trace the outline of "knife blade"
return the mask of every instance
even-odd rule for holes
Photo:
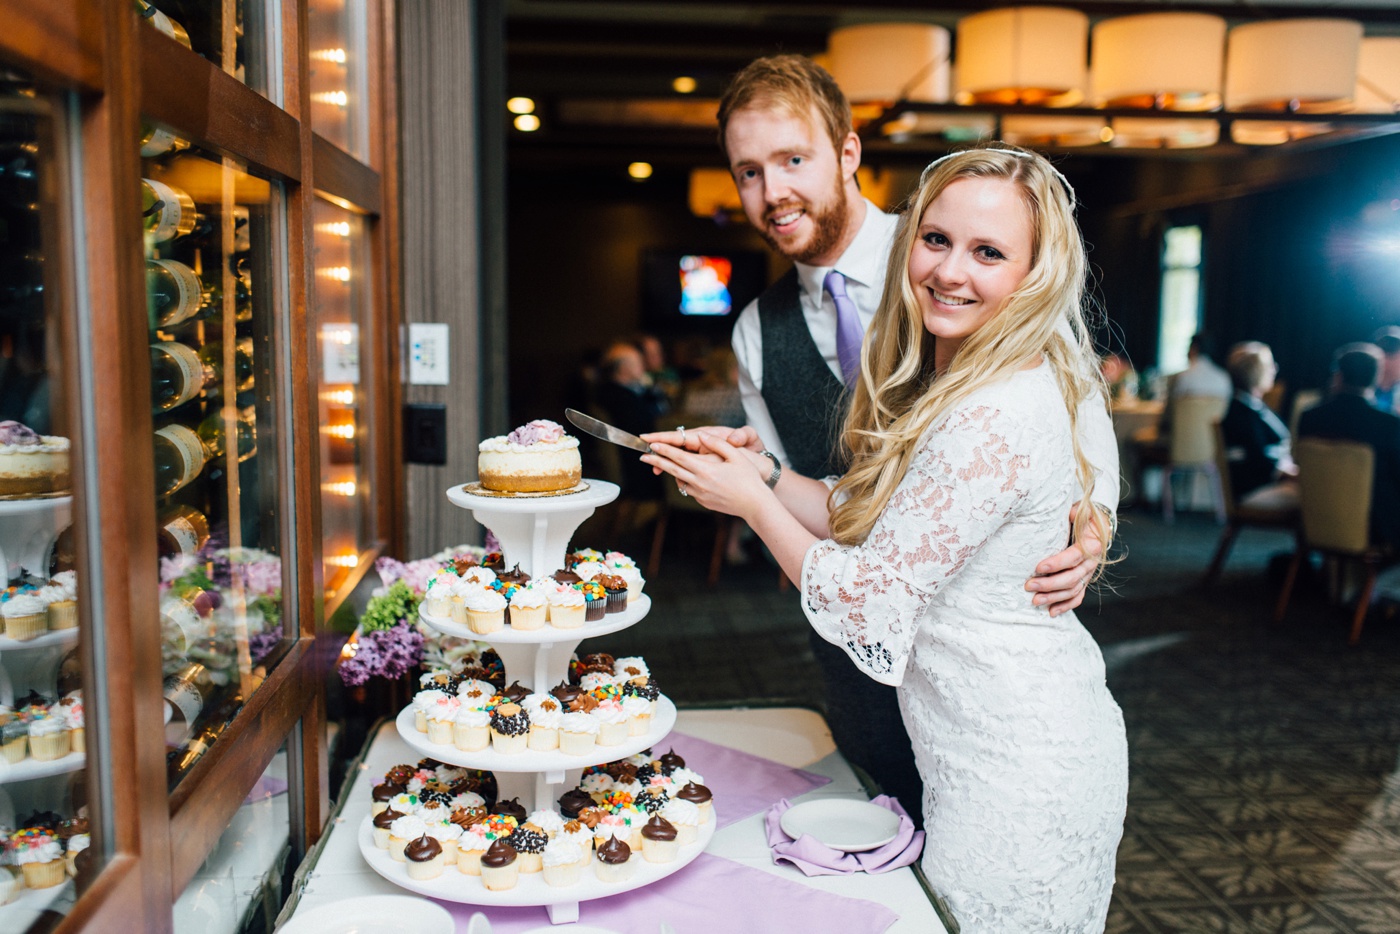
[[[565,413],[566,417],[575,427],[592,436],[610,443],[645,453],[651,453],[651,448],[647,443],[637,436],[617,428],[602,421],[572,408],[566,408]]]

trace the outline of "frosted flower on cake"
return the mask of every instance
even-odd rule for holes
[[[532,421],[512,431],[506,438],[507,442],[522,446],[527,446],[538,443],[548,443],[558,441],[565,435],[565,431],[561,425],[552,421],[540,419]]]

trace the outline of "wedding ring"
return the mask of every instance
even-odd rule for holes
[[[683,449],[686,444],[686,430],[684,426],[678,426],[677,430],[681,436],[680,441],[680,445]],[[682,490],[683,494],[684,490]]]
[[[684,498],[689,496],[687,488],[684,483],[678,482],[678,488],[679,492]]]

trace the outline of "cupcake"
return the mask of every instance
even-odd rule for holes
[[[629,842],[633,832],[626,818],[618,813],[604,813],[593,828],[595,846],[601,847],[608,842],[609,838],[616,838],[624,842]]]
[[[573,566],[573,571],[581,581],[588,581],[596,579],[601,575],[607,573],[607,569],[599,560],[581,560]],[[593,551],[593,555],[602,556]]]
[[[452,743],[458,749],[468,752],[484,750],[490,741],[490,726],[491,715],[484,710],[463,705],[459,707],[452,729]]]
[[[564,820],[558,812],[550,809],[538,809],[529,814],[527,822],[541,829],[551,840],[557,837],[564,827]]]
[[[467,583],[485,587],[492,585],[497,579],[497,573],[490,567],[482,565],[468,568],[461,573],[461,580]]]
[[[527,746],[531,749],[541,751],[555,751],[559,745],[559,727],[563,714],[562,706],[556,698],[549,694],[530,694],[522,702],[522,706],[529,716],[530,724]]]
[[[542,868],[542,856],[548,843],[548,837],[540,828],[527,822],[519,826],[505,841],[516,851],[519,859],[519,872],[526,874],[540,872]]]
[[[652,719],[652,703],[642,698],[635,696],[625,696],[621,703],[622,710],[627,719],[628,736],[643,736],[650,732]]]
[[[445,864],[444,849],[437,839],[425,833],[407,843],[404,849],[404,853],[409,878],[419,881],[424,881],[436,878],[442,874]]]
[[[594,580],[603,586],[606,594],[606,603],[605,612],[610,614],[615,613],[620,613],[626,610],[628,602],[627,596],[628,592],[626,579],[618,575],[605,573],[597,576]]]
[[[66,756],[71,750],[69,731],[66,718],[54,710],[47,716],[32,721],[29,726],[29,737],[30,755],[37,761],[53,761]]]
[[[450,744],[454,741],[454,724],[460,709],[460,703],[456,698],[445,694],[436,700],[426,714],[428,740],[433,743]]]
[[[388,809],[390,799],[397,795],[405,792],[405,786],[395,783],[386,781],[374,786],[372,790],[372,802],[371,815],[376,816]]]
[[[713,810],[712,805],[712,794],[706,786],[692,782],[686,784],[673,796],[677,799],[690,802],[698,808],[700,819],[699,823],[703,824],[711,818]]]
[[[564,821],[558,838],[567,840],[579,846],[585,859],[591,856],[593,847],[593,832],[588,826],[578,819],[570,819]]]
[[[511,702],[518,705],[522,703],[524,699],[532,693],[531,690],[516,680],[499,692],[506,702]]]
[[[607,594],[602,585],[592,580],[586,580],[574,586],[583,594],[585,601],[585,622],[602,620],[606,612]]]
[[[408,814],[397,819],[390,826],[390,833],[388,843],[389,856],[396,861],[405,862],[404,849],[409,842],[425,834],[427,829],[425,822],[414,814]]]
[[[47,631],[48,625],[48,607],[37,595],[18,594],[0,605],[0,614],[4,620],[4,634],[10,638],[19,641],[27,641],[33,639]]]
[[[85,753],[85,713],[80,691],[72,691],[60,701],[58,708],[67,721],[72,751],[80,754]]]
[[[428,728],[427,721],[427,715],[429,711],[438,700],[449,696],[444,692],[437,689],[420,690],[414,697],[413,702],[416,730],[426,733]]]
[[[631,877],[633,870],[630,847],[620,839],[613,837],[597,848],[594,861],[595,873],[598,879],[606,883],[613,883],[625,881]]]
[[[427,834],[439,843],[442,849],[443,861],[444,865],[451,866],[456,865],[459,853],[458,842],[462,835],[464,829],[448,820],[444,820],[427,823]]]
[[[576,819],[584,809],[593,807],[596,803],[592,796],[578,788],[566,792],[561,796],[558,802],[560,814],[566,821]]]
[[[648,677],[644,682],[640,679],[636,679],[625,682],[623,686],[623,695],[640,697],[648,701],[654,714],[657,700],[660,696],[660,692],[654,678]]]
[[[468,679],[460,683],[457,690],[457,697],[463,709],[487,710],[496,693],[495,687],[488,682],[477,679]]]
[[[21,868],[26,887],[33,889],[49,888],[60,884],[66,879],[66,866],[60,842],[46,830],[38,827],[31,827],[16,831],[10,838],[8,848]]]
[[[493,748],[499,754],[515,754],[523,752],[527,748],[528,736],[530,729],[530,717],[520,705],[513,703],[505,703],[495,709],[490,715],[490,724]]]
[[[78,623],[77,605],[75,587],[71,593],[69,588],[55,582],[39,590],[38,597],[47,604],[47,629],[52,630],[66,630],[76,628]]]
[[[612,572],[626,581],[627,585],[627,597],[629,603],[636,600],[641,594],[645,585],[645,581],[639,570],[635,566],[631,567],[615,567]]]
[[[0,906],[9,904],[15,901],[26,891],[22,872],[19,866],[0,863]],[[3,846],[4,840],[0,837],[0,846]]]
[[[394,822],[406,815],[391,808],[387,808],[374,815],[372,819],[373,834],[375,845],[380,849],[388,849],[391,829]]]
[[[559,750],[568,755],[582,756],[593,752],[596,745],[599,731],[599,723],[590,714],[579,712],[565,713],[561,718],[559,730]]]
[[[565,568],[553,572],[550,577],[561,585],[568,586],[580,582],[581,580],[580,576],[572,570]]]
[[[496,817],[507,818],[513,822],[505,832],[506,836],[517,826],[526,822],[529,814],[516,797],[497,802],[491,810],[491,815]]]
[[[19,719],[15,719],[0,727],[0,748],[7,762],[11,764],[17,764],[26,758],[28,751],[28,744],[29,724]]]
[[[655,785],[644,789],[634,796],[632,803],[638,808],[650,815],[660,812],[670,800],[667,792],[661,787]]]
[[[546,846],[542,858],[543,877],[546,884],[558,887],[572,885],[580,880],[586,854],[578,845],[567,838],[560,837],[553,840]]]
[[[504,628],[507,599],[495,590],[479,587],[463,595],[463,599],[467,618],[467,624],[475,634],[484,635],[499,631]]]
[[[599,725],[597,744],[601,746],[617,745],[625,741],[628,735],[628,723],[620,702],[616,700],[601,701],[591,715]]]
[[[615,658],[613,672],[622,682],[640,679],[645,683],[650,675],[649,667],[641,656],[630,656]]]
[[[600,771],[587,774],[582,777],[579,786],[580,790],[589,795],[595,804],[601,804],[614,786],[614,780],[607,772]]]
[[[457,842],[458,849],[457,868],[462,874],[481,876],[481,859],[490,844],[486,836],[486,829],[483,823],[475,823],[465,828]]]
[[[667,802],[659,813],[677,830],[679,845],[684,846],[694,842],[698,837],[698,827],[701,821],[698,808],[691,802],[677,798]]]
[[[488,891],[502,891],[512,889],[517,883],[520,869],[518,854],[503,838],[494,841],[480,859],[481,876]]]
[[[460,580],[457,574],[447,569],[442,569],[435,573],[427,582],[424,599],[426,612],[433,616],[446,617],[451,616],[453,589]]]
[[[679,851],[678,830],[668,821],[659,815],[653,815],[642,828],[641,833],[643,844],[642,850],[644,859],[651,863],[668,863],[675,860]]]
[[[542,629],[546,621],[548,597],[543,591],[521,588],[512,595],[509,602],[511,628],[526,631]]]
[[[513,585],[523,588],[531,582],[531,576],[520,568],[517,562],[510,571],[503,572],[498,574],[497,578],[501,583]]]
[[[548,603],[548,618],[550,625],[562,629],[575,629],[583,626],[587,616],[586,599],[581,591],[571,586],[552,592],[547,595]]]
[[[391,798],[388,804],[388,808],[397,812],[401,815],[415,814],[423,802],[417,794],[412,792],[405,792]]]

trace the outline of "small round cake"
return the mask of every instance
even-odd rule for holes
[[[69,438],[41,435],[17,421],[2,421],[0,425],[0,496],[29,496],[64,491],[70,489]]]
[[[567,434],[559,424],[546,420],[535,420],[506,435],[486,439],[479,444],[478,475],[483,488],[494,491],[518,493],[535,493],[568,490],[580,483],[582,474],[578,440]]]

